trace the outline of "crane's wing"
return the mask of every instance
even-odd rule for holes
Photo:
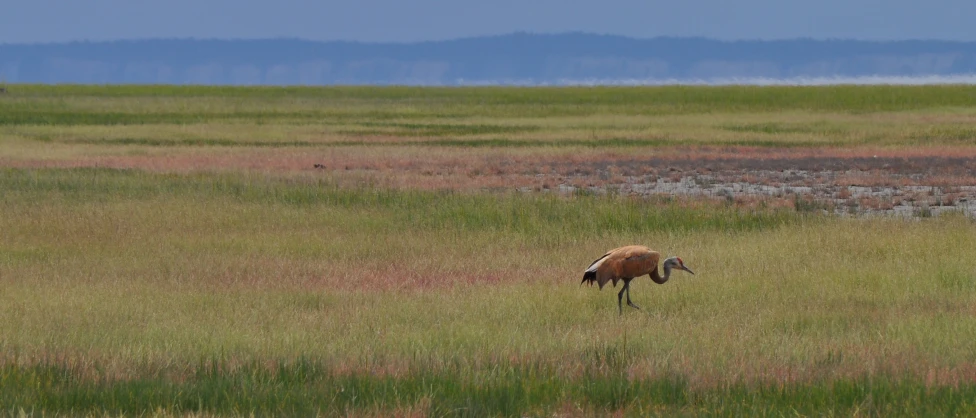
[[[647,247],[641,246],[629,246],[625,247],[622,247],[616,251],[620,253],[620,258],[628,260],[639,260],[647,258],[652,254],[656,253]]]
[[[630,278],[642,276],[648,274],[652,271],[656,271],[660,257],[660,253],[643,246],[631,246],[620,249],[620,263],[616,271],[621,277],[626,277]]]

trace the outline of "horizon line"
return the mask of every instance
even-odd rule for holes
[[[470,40],[513,37],[518,36],[547,37],[572,36],[581,36],[611,38],[633,41],[690,40],[732,44],[739,43],[769,43],[802,41],[823,42],[851,42],[881,44],[921,42],[960,44],[976,44],[976,40],[971,41],[931,38],[877,39],[855,38],[825,38],[809,37],[775,38],[764,39],[758,38],[747,38],[727,39],[698,36],[678,36],[662,35],[651,37],[636,37],[624,35],[580,31],[548,32],[515,31],[505,33],[426,40],[406,41],[367,41],[344,39],[318,40],[298,37],[221,38],[213,37],[206,38],[188,37],[155,37],[104,39],[100,40],[82,39],[56,41],[22,42],[14,43],[0,42],[0,47],[9,46],[53,46],[58,45],[128,43],[161,41],[194,42],[242,42],[285,41],[324,44],[334,43],[370,45],[394,45],[405,46],[438,43],[446,43]]]
[[[624,78],[555,79],[550,81],[537,81],[529,79],[519,79],[471,80],[459,79],[446,83],[413,82],[385,83],[313,84],[266,84],[226,83],[71,83],[6,82],[0,80],[0,86],[29,86],[33,85],[46,86],[103,86],[107,87],[134,86],[206,87],[277,88],[390,87],[447,88],[482,87],[551,88],[628,87],[658,87],[681,86],[718,87],[728,86],[783,87],[868,86],[976,85],[976,73],[959,73],[953,74],[908,75],[821,76],[776,77],[723,77],[701,78],[648,78],[644,79]]]

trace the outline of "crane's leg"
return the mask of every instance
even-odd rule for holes
[[[622,315],[622,301],[624,293],[627,289],[627,282],[625,282],[624,285],[618,294],[618,302],[619,314]]]
[[[627,288],[627,301],[628,305],[639,310],[641,309],[641,308],[632,302],[630,298],[629,287],[629,282],[627,282],[625,288],[626,290]]]

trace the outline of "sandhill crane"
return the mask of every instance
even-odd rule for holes
[[[672,269],[683,270],[693,274],[692,270],[685,266],[679,257],[670,257],[663,262],[664,277],[660,276],[657,269],[661,254],[645,246],[633,245],[618,248],[611,250],[593,262],[584,273],[581,285],[588,282],[591,286],[595,281],[601,289],[608,281],[612,281],[614,288],[618,280],[623,280],[624,284],[618,295],[618,308],[622,316],[622,299],[625,291],[627,295],[627,304],[637,309],[641,309],[631,301],[629,293],[629,284],[634,278],[647,274],[656,284],[663,284],[669,279]]]

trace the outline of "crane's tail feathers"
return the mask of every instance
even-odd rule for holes
[[[596,283],[596,274],[595,270],[591,271],[587,270],[584,274],[583,278],[580,284],[580,286],[585,283],[589,282],[589,284],[591,287],[595,281]]]
[[[601,289],[602,289],[604,283],[599,282],[597,279],[597,272],[600,266],[610,253],[607,253],[596,260],[585,270],[584,274],[583,279],[580,285],[587,282],[592,286],[595,283],[599,284]]]
[[[586,272],[594,272],[594,274],[602,263],[602,261],[611,253],[608,253],[593,261],[594,262],[587,268]]]

